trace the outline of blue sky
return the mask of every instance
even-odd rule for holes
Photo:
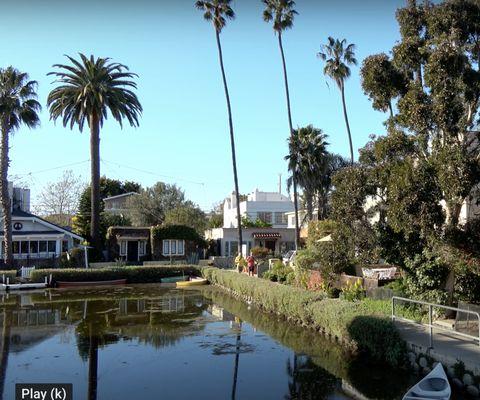
[[[55,181],[65,169],[72,169],[87,181],[89,176],[89,131],[70,130],[50,121],[45,103],[53,79],[45,75],[52,70],[52,64],[65,62],[64,54],[74,55],[79,52],[109,57],[128,66],[139,75],[137,93],[144,109],[139,128],[121,127],[108,120],[101,133],[101,172],[111,178],[134,180],[147,187],[159,180],[180,185],[189,197],[205,209],[226,196],[233,189],[233,184],[226,109],[213,28],[189,0],[84,1],[54,0],[18,0],[2,6],[0,67],[13,65],[39,82],[39,99],[44,106],[41,116],[41,127],[32,131],[21,127],[11,142],[11,162],[10,177],[32,189],[33,198],[48,182]],[[262,20],[262,3],[258,0],[234,0],[232,4],[237,16],[225,29],[221,36],[232,103],[237,150],[240,191],[246,193],[258,188],[262,190],[277,190],[279,172],[286,178],[285,154],[288,129],[283,82],[278,44],[271,27]],[[399,37],[394,11],[405,2],[398,0],[298,0],[295,27],[283,35],[290,85],[294,127],[312,124],[329,135],[330,150],[348,156],[348,144],[338,89],[331,83],[327,86],[321,63],[316,54],[329,35],[356,43],[359,63],[370,54],[389,51]],[[354,67],[346,87],[347,103],[355,150],[362,147],[370,134],[382,134],[385,115],[374,110],[361,88],[358,67]]]

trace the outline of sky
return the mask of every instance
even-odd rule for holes
[[[66,63],[65,54],[75,56],[81,52],[123,63],[139,75],[137,95],[143,107],[139,128],[122,127],[109,118],[101,132],[101,174],[111,178],[136,181],[147,187],[160,180],[180,186],[189,198],[205,210],[224,198],[234,189],[226,105],[219,66],[214,30],[190,0],[14,0],[0,0],[2,19],[0,26],[0,68],[12,65],[39,82],[38,97],[43,106],[40,128],[33,130],[22,127],[11,139],[9,178],[17,184],[30,187],[33,201],[44,186],[59,179],[64,170],[72,170],[85,182],[89,181],[89,130],[70,129],[50,120],[46,102],[49,91],[53,89],[53,78],[47,74],[55,63]],[[315,55],[329,35],[355,43],[358,62],[346,84],[346,99],[355,152],[365,144],[371,134],[383,134],[386,115],[373,109],[361,86],[359,69],[364,58],[374,53],[389,52],[399,37],[394,11],[404,4],[404,0],[297,0],[295,26],[283,35],[289,80],[294,127],[311,124],[327,133],[330,151],[348,156],[348,143],[339,90],[323,76],[323,64]],[[220,34],[233,111],[240,193],[248,193],[254,190],[277,191],[280,173],[285,191],[288,126],[282,68],[277,39],[271,26],[262,20],[263,5],[260,0],[232,0],[232,6],[237,16]]]

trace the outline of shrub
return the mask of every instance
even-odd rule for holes
[[[295,276],[292,268],[284,265],[281,261],[276,261],[272,267],[272,269],[266,272],[263,277],[270,280],[275,282],[286,283],[287,278],[291,283]]]
[[[260,259],[264,259],[270,256],[272,256],[272,251],[264,247],[257,246],[251,248],[251,252],[254,257]]]
[[[365,291],[363,288],[362,284],[361,279],[357,279],[354,283],[347,282],[345,286],[342,289],[342,298],[346,300],[351,302],[361,300],[366,297],[365,296]]]
[[[42,282],[45,276],[52,276],[53,281],[82,282],[123,279],[127,279],[127,283],[159,283],[161,278],[186,275],[199,275],[199,269],[194,266],[179,266],[160,266],[122,267],[113,267],[97,269],[42,269],[34,270],[31,275],[31,280],[35,282]]]
[[[384,318],[368,316],[357,316],[348,324],[348,332],[351,338],[359,344],[359,350],[367,353],[372,360],[376,362],[385,362],[393,367],[406,366],[406,345],[399,333],[391,322]]]
[[[17,271],[15,270],[5,270],[1,271],[0,269],[0,283],[3,275],[5,277],[5,281],[8,277],[11,283],[12,282],[16,279]]]
[[[317,329],[321,329],[367,353],[371,352],[376,362],[383,359],[392,365],[397,366],[402,365],[405,355],[406,347],[389,318],[391,310],[390,302],[367,299],[354,303],[338,299],[327,299],[324,293],[315,293],[291,286],[281,285],[261,279],[256,279],[230,271],[221,270],[216,268],[202,268],[201,273],[208,280],[247,298],[265,310],[302,323]],[[362,325],[371,333],[364,335],[358,331]],[[355,320],[360,317],[370,318],[371,320]]]

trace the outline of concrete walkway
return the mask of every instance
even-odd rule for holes
[[[423,326],[417,324],[396,320],[394,325],[398,328],[401,335],[407,343],[410,349],[417,353],[422,353],[430,355],[431,357],[447,366],[451,366],[460,360],[465,364],[466,369],[471,370],[476,375],[480,375],[480,346],[478,342],[461,337],[449,332],[433,329],[433,349],[429,349],[429,329]]]

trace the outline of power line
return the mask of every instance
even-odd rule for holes
[[[106,159],[101,159],[102,162],[120,167],[121,167],[140,172],[154,176],[171,179],[173,180],[186,182],[188,183],[195,184],[200,186],[204,186],[205,184],[204,182],[200,182],[188,180],[183,178],[176,177],[160,174],[154,172],[141,169],[134,167],[129,166],[115,162],[104,160]]]
[[[83,164],[90,161],[90,159],[86,160],[73,163],[63,165],[46,169],[35,171],[33,171],[21,174],[16,174],[12,176],[12,178],[19,179],[23,177],[30,176],[42,173],[60,169],[78,165]]]

